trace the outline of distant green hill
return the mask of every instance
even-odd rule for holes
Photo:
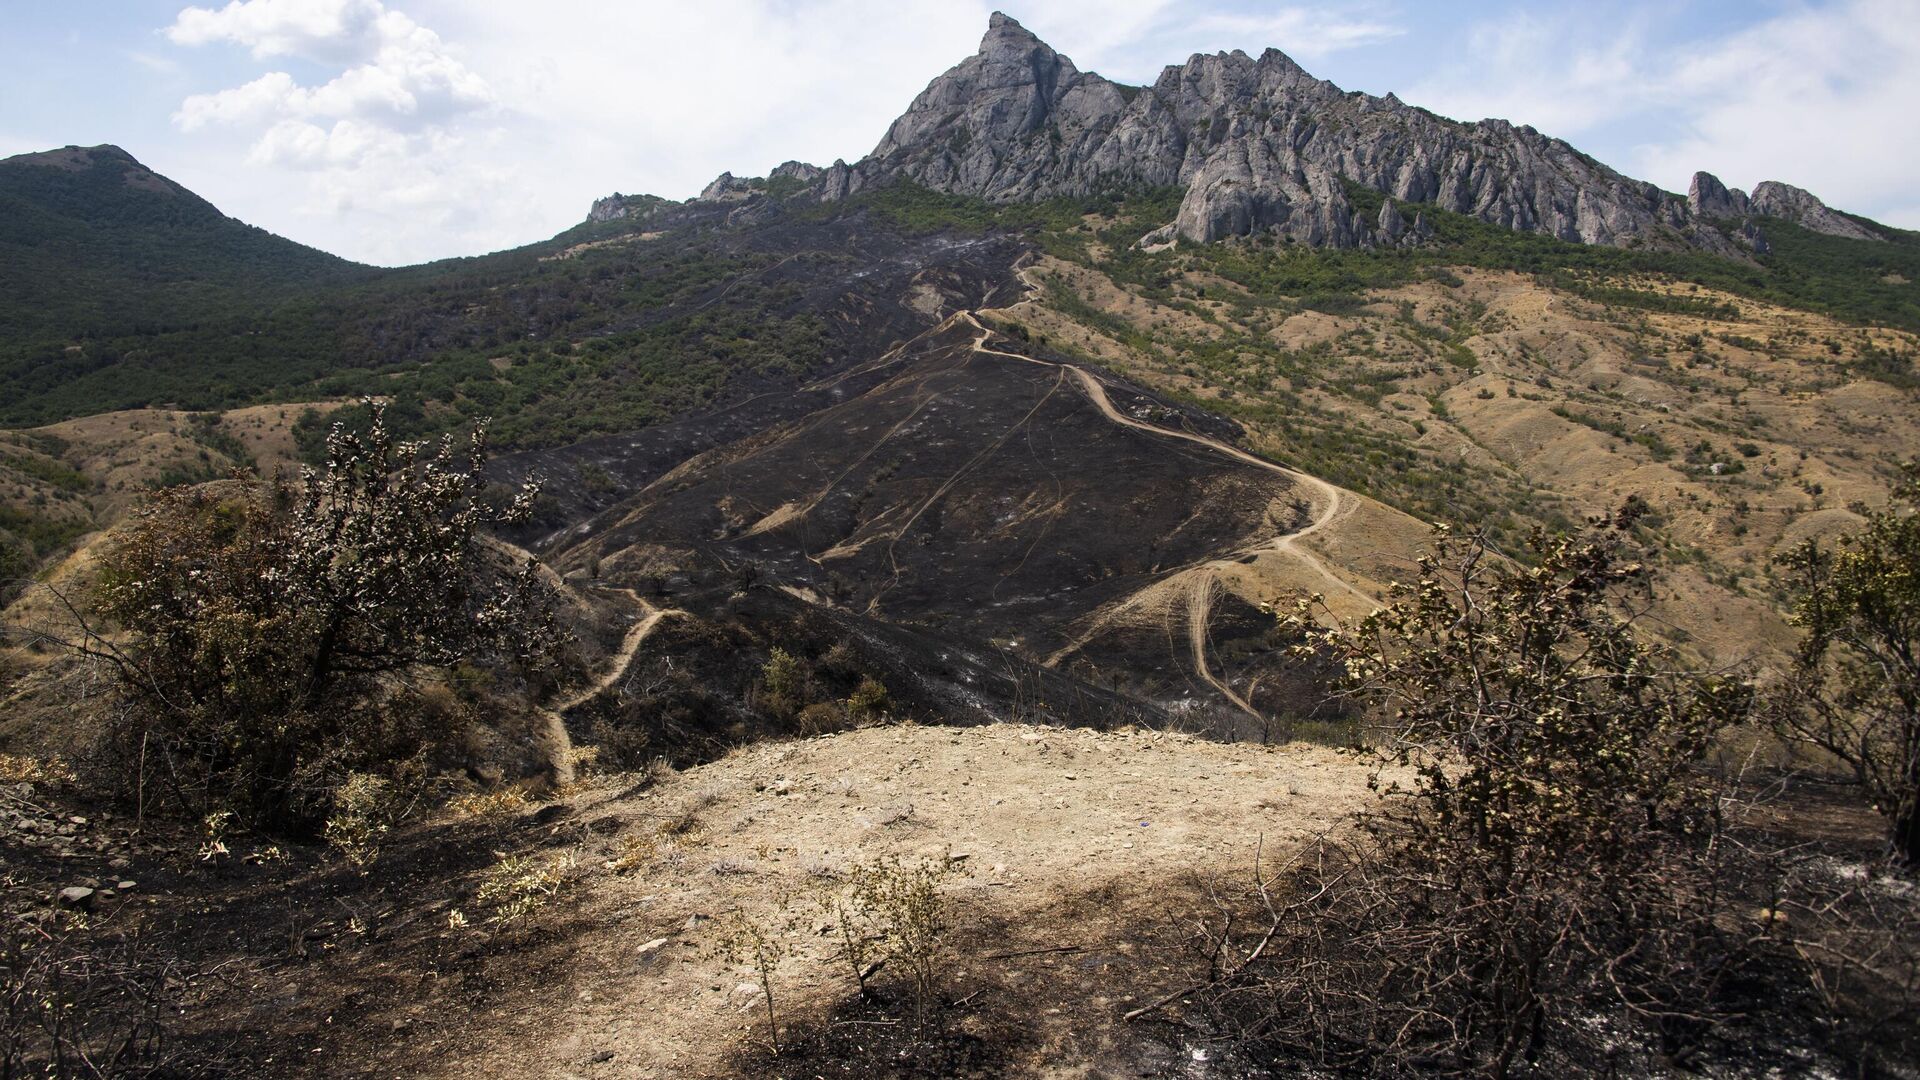
[[[227,218],[205,201],[111,146],[63,149],[0,161],[0,428],[35,426],[112,410],[159,406],[211,411],[260,402],[378,395],[395,399],[395,420],[413,434],[452,428],[480,415],[497,417],[496,436],[518,445],[562,443],[586,434],[636,429],[714,399],[733,378],[809,368],[823,355],[819,317],[744,277],[767,269],[783,256],[759,251],[742,230],[713,230],[714,213],[700,213],[641,243],[638,220],[585,225],[521,249],[398,269],[356,265]],[[671,204],[636,196],[626,201],[641,217]]]
[[[368,276],[372,270],[226,217],[204,199],[150,170],[118,147],[66,148],[0,160],[0,337],[12,344],[34,339],[95,337],[175,328],[231,313],[236,304],[264,300],[291,288],[344,282]]]

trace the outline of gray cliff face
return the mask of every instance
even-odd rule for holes
[[[1309,244],[1347,247],[1402,242],[1382,221],[1356,220],[1345,186],[1352,181],[1406,202],[1431,203],[1501,225],[1588,243],[1650,242],[1662,246],[1732,247],[1715,231],[1695,238],[1687,206],[1657,188],[1607,169],[1562,142],[1502,121],[1454,123],[1387,97],[1350,93],[1310,75],[1279,51],[1198,56],[1165,71],[1150,88],[1124,87],[1079,69],[1008,17],[995,14],[978,53],[933,81],[855,171],[854,189],[902,176],[934,189],[1005,201],[1085,194],[1119,184],[1176,185],[1187,189],[1175,227],[1179,235],[1201,242],[1254,233],[1273,233]]]
[[[1740,223],[1735,234],[1739,241],[1763,254],[1769,249],[1753,217],[1773,217],[1791,222],[1813,231],[1842,238],[1884,242],[1884,237],[1853,220],[1835,212],[1808,191],[1776,181],[1765,181],[1756,186],[1751,197],[1737,188],[1729,189],[1713,174],[1702,171],[1694,174],[1687,199],[1690,211],[1696,218]]]
[[[1713,174],[1702,171],[1694,174],[1689,188],[1688,205],[1691,213],[1697,217],[1708,218],[1745,218],[1751,213],[1749,197],[1738,189],[1729,189]]]
[[[1004,202],[1087,195],[1126,186],[1177,186],[1186,192],[1174,223],[1141,241],[1155,244],[1181,237],[1200,242],[1260,233],[1335,248],[1418,244],[1432,235],[1421,212],[1410,228],[1400,204],[1429,204],[1505,227],[1583,243],[1702,250],[1738,258],[1767,248],[1749,216],[1772,214],[1833,235],[1877,238],[1804,192],[1775,183],[1761,184],[1751,198],[1700,172],[1686,200],[1610,169],[1559,140],[1499,119],[1462,124],[1404,104],[1396,96],[1374,97],[1317,80],[1277,50],[1200,55],[1165,69],[1152,86],[1131,88],[1085,72],[1005,15],[995,13],[977,52],[931,82],[864,160],[821,168],[789,161],[773,174],[801,182],[810,197],[829,202],[905,178],[935,190]],[[755,189],[725,173],[702,193],[702,199],[742,199]],[[1390,197],[1379,214],[1357,215],[1348,193],[1355,184]]]
[[[1805,190],[1775,181],[1766,181],[1756,186],[1751,199],[1753,213],[1787,220],[1815,232],[1851,239],[1885,241],[1883,237],[1856,222],[1833,211],[1819,199]]]
[[[626,196],[617,192],[611,195],[594,201],[587,217],[588,222],[601,223],[618,220],[643,213],[657,201],[645,196]]]

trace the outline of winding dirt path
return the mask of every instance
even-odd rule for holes
[[[1109,422],[1161,436],[1180,439],[1214,450],[1240,462],[1277,474],[1316,493],[1318,512],[1304,528],[1275,537],[1270,548],[1287,554],[1337,590],[1347,593],[1371,609],[1377,602],[1336,574],[1317,554],[1299,544],[1302,539],[1322,531],[1350,512],[1347,499],[1339,488],[1319,478],[1273,463],[1225,442],[1198,433],[1162,427],[1138,420],[1116,409],[1100,380],[1083,368],[990,348],[986,344],[993,334],[970,310],[962,316],[980,332],[973,342],[973,351],[1061,369],[1072,375],[1083,393]],[[1218,568],[1232,563],[1232,559],[1218,559],[1187,570],[1193,581],[1188,593],[1188,637],[1196,676],[1241,710],[1256,718],[1260,715],[1248,701],[1212,674],[1207,658],[1208,631]],[[1049,660],[1049,667],[1069,651],[1064,649]],[[1236,552],[1234,556],[1247,555],[1258,548]],[[1020,280],[1031,287],[1022,269]]]
[[[1298,545],[1299,541],[1324,529],[1346,514],[1344,493],[1337,487],[1318,478],[1275,463],[1206,435],[1146,423],[1123,413],[1114,406],[1103,385],[1094,375],[1075,365],[1057,363],[986,347],[992,332],[970,312],[964,317],[981,332],[972,346],[976,352],[1020,360],[1042,366],[1066,369],[1102,415],[1113,423],[1162,436],[1180,439],[1215,450],[1236,460],[1282,476],[1317,493],[1320,507],[1313,520],[1300,530],[1276,537],[1271,546],[1292,556],[1333,586],[1372,607],[1377,602],[1337,575],[1316,554]]]
[[[1260,715],[1249,702],[1212,673],[1206,655],[1212,598],[1216,586],[1214,566],[1210,564],[1190,573],[1194,581],[1187,606],[1189,643],[1193,658],[1195,671],[1200,678],[1245,713],[1258,719]]]
[[[571,783],[574,778],[572,743],[564,721],[564,714],[609,690],[625,677],[641,645],[665,617],[687,614],[680,609],[665,609],[657,607],[630,588],[605,590],[625,594],[639,607],[643,615],[627,632],[606,673],[583,690],[540,710],[547,724],[547,734],[551,744],[550,781],[556,785]]]

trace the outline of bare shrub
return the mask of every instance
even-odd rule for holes
[[[872,972],[888,965],[905,973],[917,1027],[924,1033],[937,1019],[948,958],[953,915],[942,890],[949,878],[966,873],[962,863],[950,857],[906,859],[889,854],[851,868],[847,890],[829,902],[847,960],[864,995]]]
[[[170,1043],[167,1019],[175,1005],[168,992],[169,981],[180,977],[126,941],[108,936],[78,920],[59,918],[44,921],[10,914],[0,921],[0,1076],[67,1078],[166,1074],[185,1065]]]
[[[775,973],[780,962],[793,952],[796,932],[801,924],[789,897],[780,896],[772,909],[756,915],[737,907],[729,912],[714,946],[717,953],[731,963],[748,963],[756,973],[768,1034],[770,1050],[777,1056],[782,1052],[781,1033],[776,1004]]]
[[[1747,714],[1751,695],[1741,681],[1688,674],[1632,631],[1648,595],[1645,570],[1624,554],[1630,511],[1578,539],[1534,536],[1530,568],[1501,564],[1480,539],[1460,540],[1441,530],[1414,583],[1394,585],[1387,605],[1351,629],[1324,629],[1305,605],[1292,622],[1306,652],[1338,658],[1346,674],[1343,689],[1374,717],[1375,785],[1381,795],[1352,844],[1324,842],[1258,878],[1252,925],[1237,924],[1228,905],[1205,936],[1210,963],[1205,999],[1250,1046],[1284,1060],[1373,1074],[1507,1075],[1528,1062],[1585,1068],[1610,1060],[1624,1036],[1683,1046],[1724,1014],[1727,987],[1768,928],[1735,917],[1728,906],[1719,795],[1696,768],[1717,732]]]
[[[1920,883],[1882,863],[1851,863],[1818,854],[1790,859],[1770,905],[1760,914],[1773,927],[1777,938],[1802,966],[1832,1040],[1848,1047],[1863,1076],[1876,1074],[1868,1065],[1883,1065],[1880,1075],[1899,1075],[1900,1064],[1920,1060]]]
[[[799,711],[794,718],[794,730],[801,735],[818,735],[836,732],[846,729],[848,725],[848,712],[841,704],[830,702],[819,702],[807,706]]]

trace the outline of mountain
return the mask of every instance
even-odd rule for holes
[[[984,716],[1031,695],[1222,730],[1300,710],[1300,675],[1272,645],[1259,606],[1307,588],[1362,605],[1438,519],[1485,530],[1510,546],[1534,526],[1563,527],[1628,492],[1659,493],[1666,517],[1647,541],[1700,552],[1671,620],[1707,655],[1778,646],[1784,624],[1756,589],[1777,543],[1844,523],[1847,503],[1880,498],[1892,448],[1910,443],[1920,238],[1838,213],[1784,184],[1738,193],[1703,173],[1685,200],[1620,176],[1559,143],[1497,121],[1466,126],[1316,81],[1277,52],[1197,57],[1139,89],[1090,75],[999,15],[977,54],[935,79],[859,164],[783,164],[762,179],[724,175],[688,202],[614,193],[563,235],[513,251],[389,271],[351,266],[241,225],[112,148],[53,151],[0,166],[21,206],[15,241],[49,260],[74,236],[87,259],[45,263],[40,289],[68,294],[61,330],[0,330],[0,421],[24,428],[0,473],[11,529],[44,554],[119,511],[100,486],[205,475],[269,432],[277,455],[312,446],[325,422],[301,406],[381,396],[402,434],[427,438],[490,420],[501,481],[545,480],[537,522],[511,538],[574,577],[670,591],[686,610],[773,641],[788,633],[864,640],[893,683],[940,716]],[[88,313],[148,278],[201,304],[131,325]],[[71,419],[115,411],[131,449],[108,464],[84,459]],[[1294,164],[1216,183],[1235,161]],[[730,698],[710,725],[751,724]],[[753,672],[713,669],[715,686]]]
[[[87,148],[73,146],[0,160],[0,334],[10,341],[39,337],[100,336],[139,326],[176,325],[208,317],[242,298],[256,299],[284,289],[350,281],[368,269],[232,219],[189,190],[145,167],[120,147],[105,145]]]
[[[996,12],[977,53],[934,80],[891,126],[871,155],[852,166],[787,166],[789,176],[804,176],[818,197],[835,199],[903,178],[939,191],[1003,202],[1087,195],[1118,187],[1176,186],[1185,192],[1177,217],[1147,242],[1272,234],[1310,245],[1342,248],[1409,245],[1429,236],[1418,207],[1432,206],[1504,227],[1582,243],[1700,251],[1737,257],[1766,244],[1753,228],[1718,229],[1715,219],[1771,215],[1819,232],[1862,239],[1879,239],[1878,229],[1838,216],[1805,191],[1772,182],[1760,185],[1751,207],[1722,200],[1704,214],[1696,204],[1607,167],[1562,141],[1504,120],[1454,122],[1397,99],[1346,91],[1312,76],[1278,50],[1195,55],[1183,65],[1169,66],[1150,87],[1126,86],[1083,71],[1012,19]],[[1348,194],[1353,184],[1391,197],[1379,213],[1362,213]],[[730,190],[725,179],[708,197]]]
[[[1701,173],[1683,198],[1627,178],[1526,127],[1457,123],[1316,81],[1277,52],[1196,57],[1145,88],[1101,80],[996,15],[979,53],[933,81],[863,161],[720,176],[693,200],[611,193],[561,235],[514,250],[399,269],[356,267],[246,227],[113,148],[67,149],[0,163],[0,605],[0,835],[0,898],[37,943],[73,929],[113,948],[94,972],[151,971],[93,981],[62,1015],[139,1033],[185,1075],[1258,1075],[1299,1071],[1237,1050],[1229,1030],[1137,1022],[1228,959],[1258,953],[1276,907],[1207,883],[1281,887],[1382,777],[1341,748],[1363,735],[1330,665],[1275,616],[1314,598],[1351,627],[1417,574],[1441,524],[1495,549],[1471,573],[1528,560],[1529,542],[1638,501],[1625,541],[1653,573],[1634,625],[1684,668],[1775,671],[1799,650],[1781,554],[1857,532],[1920,445],[1920,234],[1875,225],[1775,182],[1743,192]],[[484,660],[405,676],[405,694],[346,720],[353,734],[445,733],[403,764],[381,751],[318,755],[302,775],[338,792],[327,835],[380,856],[350,867],[313,843],[232,829],[141,784],[130,807],[94,798],[110,757],[52,769],[122,697],[101,691],[104,668],[64,648],[127,518],[154,490],[312,464],[330,424],[364,425],[370,396],[405,440],[489,431],[489,498],[540,481],[530,518],[484,541],[495,555],[536,558],[571,637],[537,681]],[[853,962],[880,903],[922,922],[935,879],[883,854],[915,852],[954,872],[953,991],[931,1028],[907,1022],[895,972]],[[1886,1075],[1823,1049],[1893,1025],[1757,1010],[1741,1025],[1680,1025],[1714,1041],[1684,1063],[1734,1073],[1795,1059],[1824,1074]],[[1756,816],[1807,830],[1776,848],[1870,910],[1859,956],[1904,930],[1865,844],[1809,847],[1858,830],[1825,795]],[[1822,941],[1819,909],[1739,874],[1727,927],[1744,937]],[[1581,996],[1572,1015],[1623,1075],[1673,1072],[1673,1031],[1640,1031]],[[1244,910],[1246,931],[1192,951],[1167,916]],[[743,1018],[775,1015],[787,1050],[749,1047]],[[1764,753],[1743,728],[1724,744],[1742,770]],[[64,930],[49,901],[93,906]],[[813,906],[855,886],[858,912]],[[222,642],[246,645],[244,619],[220,621]]]

